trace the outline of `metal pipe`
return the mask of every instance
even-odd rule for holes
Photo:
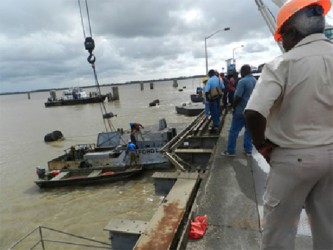
[[[208,39],[214,35],[221,31],[226,31],[230,30],[230,27],[227,27],[223,29],[220,29],[209,35],[210,36],[205,37],[205,52],[206,68],[206,75],[208,75],[208,62],[207,47],[207,39]]]
[[[235,49],[244,47],[244,45],[243,45],[233,48],[233,57],[232,55],[233,64],[235,64]]]

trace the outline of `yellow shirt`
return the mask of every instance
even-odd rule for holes
[[[333,142],[333,43],[328,40],[323,34],[314,34],[308,36],[302,40],[291,50],[265,65],[262,73],[250,98],[245,110],[254,110],[258,112],[267,119],[267,124],[265,136],[273,142],[282,147],[291,148],[302,148],[332,144]]]

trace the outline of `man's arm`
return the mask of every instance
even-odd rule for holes
[[[238,96],[234,96],[234,98],[232,106],[234,110],[235,110],[239,103],[241,102],[242,98]]]
[[[254,146],[258,149],[265,141],[265,140],[266,118],[259,113],[259,112],[251,110],[245,110],[244,115],[245,119],[247,128],[251,135]]]
[[[244,113],[245,120],[247,128],[252,138],[253,144],[260,154],[262,154],[265,159],[266,159],[268,163],[270,160],[270,155],[274,147],[278,146],[266,139],[265,140],[266,118],[259,113],[259,112],[251,110],[246,110]]]

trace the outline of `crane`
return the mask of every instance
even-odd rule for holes
[[[255,0],[256,3],[260,12],[264,19],[269,29],[273,36],[276,28],[276,23],[275,18],[268,8],[267,7],[263,2],[262,0]],[[328,39],[333,40],[333,26],[326,23],[325,30],[325,34]],[[280,7],[288,0],[271,0],[276,6]],[[278,45],[282,53],[284,53],[284,50],[281,43],[279,42],[277,42]]]

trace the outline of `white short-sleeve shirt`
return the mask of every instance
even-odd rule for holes
[[[332,144],[333,142],[333,43],[328,40],[323,34],[313,34],[303,39],[291,50],[270,62],[266,64],[253,92],[249,100],[245,110],[253,110],[258,112],[267,119],[267,124],[265,136],[273,142],[282,147],[293,148],[301,148]]]

